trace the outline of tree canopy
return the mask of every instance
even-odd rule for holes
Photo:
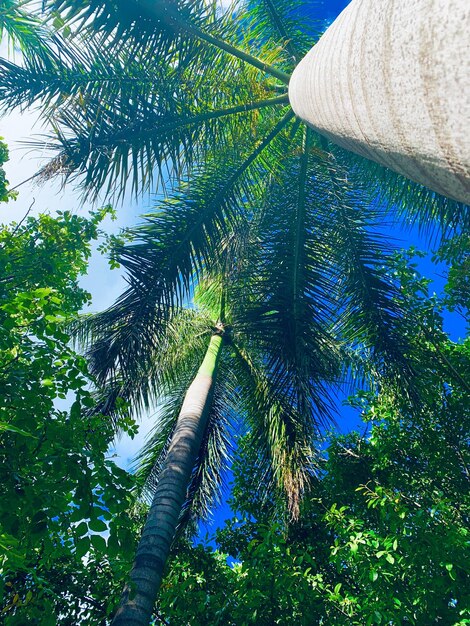
[[[2,618],[5,624],[56,624],[59,616],[62,624],[86,622],[91,614],[100,616],[97,625],[115,606],[106,602],[105,588],[100,592],[95,586],[93,572],[98,566],[107,570],[110,584],[112,577],[122,569],[127,570],[132,547],[128,510],[133,501],[131,497],[132,479],[109,458],[107,450],[114,436],[113,424],[104,416],[88,413],[95,404],[89,389],[91,381],[85,359],[71,348],[66,325],[90,297],[78,284],[79,276],[85,272],[90,251],[90,242],[98,237],[98,225],[105,213],[99,211],[86,220],[65,210],[55,218],[44,215],[2,227],[0,233],[0,389],[1,492],[0,501],[0,560],[2,572]],[[118,424],[123,431],[135,432],[133,423],[123,415]]]
[[[47,142],[58,152],[39,174],[43,180],[56,175],[81,183],[85,199],[122,198],[129,187],[137,194],[163,188],[164,195],[138,225],[110,241],[111,262],[125,269],[127,287],[115,304],[97,314],[76,319],[88,297],[79,286],[103,211],[84,219],[68,211],[4,227],[0,235],[3,416],[1,422],[5,460],[1,524],[6,583],[3,612],[8,623],[109,623],[118,603],[118,589],[126,580],[146,507],[135,505],[135,480],[107,459],[107,447],[120,431],[135,433],[133,417],[158,407],[157,427],[144,452],[140,476],[148,494],[158,489],[186,397],[213,336],[223,336],[223,352],[201,412],[207,424],[192,463],[179,524],[205,515],[218,488],[227,442],[234,434],[234,413],[245,436],[240,446],[233,503],[243,516],[242,522],[229,523],[217,542],[240,563],[227,564],[222,556],[177,541],[154,617],[162,623],[327,623],[336,624],[425,623],[429,616],[453,625],[465,623],[466,505],[461,496],[468,481],[466,442],[468,346],[450,343],[442,328],[443,307],[465,314],[468,306],[468,209],[333,146],[293,116],[285,91],[294,65],[319,35],[318,28],[307,29],[305,8],[299,3],[249,0],[224,11],[205,1],[50,0],[43,3],[43,20],[27,14],[28,3],[8,2],[0,15],[0,30],[22,47],[21,61],[0,59],[0,107],[35,106],[52,129]],[[437,249],[436,256],[451,266],[445,301],[426,297],[426,284],[397,252],[386,230],[393,223],[418,228]],[[332,436],[323,454],[325,426],[333,424],[335,392],[351,379],[357,399],[373,429],[362,435]],[[85,357],[70,345],[72,333],[88,348]],[[137,552],[134,567],[155,557]],[[178,521],[164,526],[170,544]],[[138,591],[131,583],[125,592],[131,604]],[[0,198],[10,196],[1,180]],[[430,454],[439,445],[438,463]]]

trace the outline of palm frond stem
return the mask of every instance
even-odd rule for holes
[[[176,11],[172,11],[169,6],[166,9],[169,24],[210,44],[221,50],[223,50],[231,55],[268,74],[276,78],[288,86],[290,79],[289,74],[264,62],[250,54],[232,45],[227,42],[204,31],[197,26],[188,22],[179,16]],[[146,0],[144,4],[146,10],[151,14],[155,14],[156,8],[153,2]],[[160,20],[162,15],[159,15]]]
[[[14,191],[16,190],[23,185],[33,180],[38,177],[42,175],[42,169],[41,169],[35,173],[9,189],[9,191]]]
[[[283,71],[270,65],[230,44],[203,31],[197,27],[192,25],[187,25],[187,32],[193,34],[202,40],[206,41],[214,46],[227,52],[233,56],[276,78],[286,85],[288,85],[290,80],[290,75]]]
[[[283,95],[268,99],[252,102],[212,111],[208,111],[191,117],[178,119],[170,122],[168,121],[155,128],[143,128],[138,132],[131,127],[115,134],[108,141],[98,142],[94,144],[95,147],[108,145],[111,141],[113,144],[123,140],[127,140],[128,135],[132,137],[133,142],[136,142],[143,137],[148,138],[154,135],[159,135],[163,132],[169,130],[173,131],[183,127],[210,121],[220,118],[236,114],[240,114],[254,110],[276,105],[288,104],[289,102],[287,93]]]
[[[181,122],[181,125],[187,125],[199,122],[207,121],[234,114],[242,113],[263,108],[280,104],[289,104],[289,98],[287,92],[281,95],[276,97],[235,106],[213,111],[208,111],[189,118]]]
[[[305,237],[305,230],[306,226],[305,221],[306,185],[309,155],[308,154],[308,145],[310,137],[310,130],[305,128],[304,149],[301,159],[301,163],[299,175],[299,194],[296,219],[297,219],[295,240],[294,261],[293,291],[294,299],[293,305],[294,309],[294,317],[299,318],[296,312],[298,305],[298,301],[297,296],[300,292],[299,283],[301,279],[300,274],[303,265],[300,261],[304,249]]]
[[[275,24],[278,31],[281,36],[286,42],[286,47],[289,51],[293,58],[296,63],[300,62],[302,56],[298,52],[294,44],[288,35],[280,17],[272,1],[273,0],[263,0]]]

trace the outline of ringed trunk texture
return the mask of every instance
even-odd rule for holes
[[[381,164],[445,196],[470,204],[470,61],[468,33],[470,28],[470,0],[352,0],[319,41],[307,54],[294,71],[289,86],[289,99],[294,112],[314,128],[340,146]]]
[[[216,376],[223,339],[221,335],[213,335],[201,367],[186,393],[167,455],[137,550],[135,561],[130,576],[131,581],[124,590],[120,605],[111,626],[149,626],[164,568],[176,530],[181,509],[185,499],[193,468],[197,459],[206,427]]]

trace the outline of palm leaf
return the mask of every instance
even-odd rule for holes
[[[181,34],[172,24],[171,13],[175,12],[183,19],[197,22],[214,16],[210,7],[200,0],[186,2],[175,0],[168,1],[158,0],[154,3],[155,11],[150,18],[144,2],[117,0],[111,3],[100,0],[52,0],[46,4],[53,15],[57,11],[65,21],[76,30],[88,36],[97,34],[103,44],[111,45],[116,51],[125,46],[137,53],[148,50],[164,59],[173,47],[187,50],[191,43],[187,36]]]
[[[234,341],[232,345],[234,349],[234,359],[232,367],[235,371],[240,391],[240,402],[239,409],[251,432],[251,437],[258,451],[259,468],[266,480],[266,488],[287,498],[288,507],[293,518],[298,517],[300,501],[315,474],[315,452],[313,448],[313,442],[318,439],[318,432],[314,423],[293,404],[288,394],[283,393],[282,387],[266,371],[262,362],[255,362],[250,356],[248,350]]]
[[[210,269],[212,263],[216,263],[220,248],[226,234],[241,217],[242,204],[257,193],[255,180],[263,181],[266,159],[260,164],[257,160],[290,120],[290,114],[270,132],[267,138],[244,159],[241,165],[232,167],[226,162],[223,167],[207,165],[188,190],[163,203],[159,211],[148,215],[146,223],[131,231],[135,238],[134,243],[115,249],[115,256],[127,272],[128,287],[113,307],[87,320],[87,330],[94,342],[90,358],[100,366],[93,366],[93,373],[102,381],[119,372],[130,380],[151,357],[158,345],[159,337],[164,331],[164,324],[172,315],[175,307],[181,306],[190,295],[197,275],[203,268]]]
[[[153,187],[156,175],[168,182],[172,180],[180,181],[190,170],[194,171],[198,164],[209,160],[209,154],[216,150],[225,151],[227,147],[238,143],[241,127],[249,128],[262,108],[285,104],[285,96],[207,110],[202,113],[183,112],[181,103],[162,98],[163,105],[160,109],[134,99],[128,107],[127,100],[122,107],[114,107],[112,114],[99,103],[95,109],[92,103],[87,104],[86,109],[70,107],[56,116],[56,143],[52,137],[48,143],[49,147],[55,147],[60,151],[57,160],[65,170],[68,178],[82,177],[82,185],[94,197],[103,189],[108,194],[123,196],[130,178],[133,191],[141,193]],[[172,169],[166,169],[166,163],[172,163]],[[171,81],[165,85],[171,90]]]
[[[172,72],[163,67],[156,67],[153,61],[125,53],[111,56],[90,41],[83,45],[77,45],[72,41],[63,38],[55,33],[50,39],[50,55],[26,56],[19,65],[2,58],[0,66],[1,85],[0,94],[3,108],[29,106],[39,103],[48,116],[53,118],[58,107],[65,106],[81,104],[82,108],[89,104],[103,103],[104,109],[136,98],[151,105],[152,101],[157,99],[158,90],[156,86],[165,84],[166,80],[171,80]],[[175,89],[174,78],[170,84]]]
[[[268,40],[271,47],[281,47],[283,60],[282,66],[284,70],[291,73],[297,64],[309,50],[321,32],[321,23],[315,21],[312,17],[314,2],[308,2],[308,16],[303,2],[291,2],[287,0],[263,0],[259,1],[249,0],[244,11],[244,22],[249,30],[249,37],[257,41],[264,41]]]
[[[333,276],[338,289],[339,330],[344,340],[366,351],[374,360],[382,375],[389,379],[393,379],[405,390],[409,390],[414,371],[407,356],[410,347],[403,331],[405,307],[397,284],[392,281],[385,268],[390,267],[395,249],[390,241],[381,231],[387,224],[381,204],[370,202],[370,192],[365,183],[363,188],[349,182],[347,170],[339,164],[331,154],[325,154],[323,161],[319,158],[319,164],[328,172],[329,180],[325,179],[326,210],[322,217],[323,223],[328,225],[328,231],[332,244],[328,257],[333,269]]]
[[[235,329],[257,344],[262,352],[271,377],[271,384],[278,386],[297,410],[318,425],[329,418],[329,406],[325,401],[327,380],[332,382],[338,373],[337,348],[330,332],[335,304],[335,286],[329,278],[329,266],[325,262],[325,243],[320,231],[310,226],[318,211],[316,182],[312,177],[310,146],[305,140],[298,146],[300,154],[290,159],[279,179],[273,179],[267,194],[262,216],[253,226],[254,253],[247,270],[254,275],[245,281],[245,297],[238,298],[233,316]]]
[[[339,147],[323,142],[324,147],[335,155],[337,162],[348,169],[348,176],[351,188],[368,189],[370,201],[381,206],[383,212],[388,214],[394,222],[398,222],[409,228],[417,227],[423,234],[434,241],[456,232],[468,230],[470,226],[470,211],[468,206],[440,195],[378,164],[352,153],[348,153]]]
[[[207,161],[207,154],[244,141],[241,123],[251,131],[257,125],[264,129],[275,119],[272,106],[287,104],[287,96],[270,96],[269,88],[238,60],[226,56],[196,61],[186,58],[178,49],[167,63],[155,65],[153,58],[125,50],[113,55],[88,42],[85,47],[75,46],[55,35],[54,40],[57,50],[53,58],[33,59],[20,66],[7,61],[0,62],[0,100],[4,109],[38,103],[54,129],[54,134],[46,138],[48,150],[57,150],[58,155],[43,171],[43,178],[62,172],[67,180],[83,176],[83,185],[94,197],[104,188],[107,194],[123,196],[128,179],[132,180],[133,190],[143,192],[153,184],[155,173],[163,180],[181,180],[193,165]],[[43,141],[29,141],[30,146],[45,146]],[[205,69],[202,73],[197,70],[199,61]]]
[[[32,58],[48,54],[48,35],[47,30],[42,23],[39,17],[29,12],[25,8],[28,3],[15,0],[2,0],[2,4],[0,7],[0,43],[5,39],[13,47],[18,46],[25,58]]]

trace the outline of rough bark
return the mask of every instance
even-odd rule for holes
[[[470,142],[468,136],[470,117],[470,58],[468,44],[468,34],[470,27],[470,1],[466,0],[353,0],[300,63],[294,72],[289,85],[289,96],[292,107],[296,114],[321,133],[344,148],[377,162],[441,194],[462,202],[470,203]]]
[[[166,460],[158,482],[146,523],[143,530],[130,578],[130,583],[125,588],[120,605],[111,626],[149,626],[158,590],[161,583],[163,571],[176,530],[181,509],[185,499],[193,468],[197,459],[206,427],[215,381],[223,337],[215,334],[211,339],[206,355],[197,375],[187,390],[168,452]]]

